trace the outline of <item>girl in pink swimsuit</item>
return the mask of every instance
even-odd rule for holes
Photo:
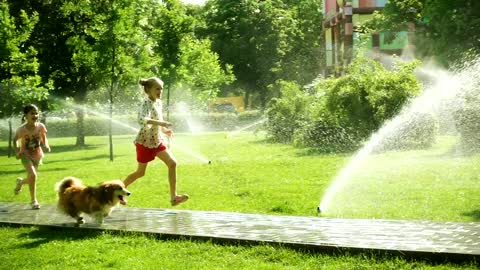
[[[21,159],[23,165],[27,173],[27,178],[17,178],[14,193],[19,194],[22,189],[22,185],[27,184],[29,185],[32,209],[41,209],[36,196],[36,186],[38,167],[41,162],[44,155],[43,151],[41,147],[43,145],[48,152],[50,152],[50,148],[46,135],[47,131],[46,127],[42,123],[38,122],[39,116],[39,109],[34,105],[31,104],[24,107],[24,115],[22,119],[23,124],[17,129],[14,139],[14,144],[15,146],[17,159]],[[20,139],[20,147],[18,147],[18,142]]]

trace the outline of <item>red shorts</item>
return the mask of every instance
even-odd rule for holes
[[[136,145],[137,161],[141,163],[147,163],[155,159],[155,158],[158,153],[167,149],[167,147],[162,143],[156,148],[149,148],[137,143]]]

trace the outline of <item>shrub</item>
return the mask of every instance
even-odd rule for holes
[[[326,119],[319,119],[306,124],[295,132],[294,139],[294,145],[298,147],[313,147],[318,151],[323,153],[340,152],[349,152],[356,149],[360,144],[361,141],[358,137],[358,135],[353,127],[343,127],[333,121]]]
[[[418,65],[418,62],[404,63],[397,63],[393,70],[388,70],[379,63],[371,59],[360,57],[355,60],[347,69],[346,73],[343,77],[328,79],[333,81],[319,84],[318,91],[325,91],[327,100],[326,106],[330,112],[335,113],[339,118],[340,123],[344,125],[360,125],[359,128],[364,129],[364,134],[370,134],[382,126],[384,122],[398,114],[403,106],[410,99],[420,94],[420,86],[416,78],[413,73],[414,68]]]
[[[419,62],[397,63],[393,70],[388,70],[376,61],[363,57],[359,57],[348,67],[344,76],[322,80],[308,92],[303,90],[296,84],[288,82],[281,82],[277,83],[282,96],[271,101],[267,110],[267,131],[270,138],[277,142],[293,143],[300,147],[313,147],[322,152],[340,152],[353,150],[378,129],[388,120],[396,116],[407,102],[420,93],[420,85],[412,72]],[[408,127],[404,127],[408,133],[408,142],[404,142],[404,147],[426,147],[432,143],[436,133],[435,120],[426,116],[408,123]]]
[[[307,106],[309,98],[300,88],[295,82],[278,81],[276,85],[280,88],[281,97],[272,99],[268,106],[266,114],[268,120],[265,125],[269,139],[275,142],[289,143],[292,142],[293,135],[298,128],[303,126],[308,116],[307,113]]]

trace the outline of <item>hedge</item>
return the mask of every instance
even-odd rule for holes
[[[249,111],[237,114],[229,113],[202,113],[194,115],[171,114],[169,120],[173,125],[173,130],[178,133],[185,132],[192,132],[191,128],[192,124],[200,124],[200,128],[197,131],[203,132],[208,131],[232,131],[255,122],[262,118],[262,113],[258,111]],[[57,119],[52,119],[46,118],[46,124],[48,132],[48,137],[72,137],[77,136],[77,118]],[[112,125],[112,135],[122,135],[135,134],[139,127],[137,122],[136,115],[115,116]],[[109,120],[98,116],[89,116],[84,117],[84,132],[85,136],[100,136],[109,134]],[[8,131],[3,129],[0,132],[0,139],[4,140],[8,140]],[[20,125],[14,123],[14,130]]]

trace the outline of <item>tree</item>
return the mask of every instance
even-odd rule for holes
[[[230,84],[235,79],[232,72],[232,68],[229,64],[224,68],[221,67],[218,55],[210,51],[211,43],[209,40],[197,40],[190,36],[187,36],[182,39],[180,46],[181,55],[179,61],[179,65],[176,71],[178,75],[178,83],[175,85],[177,89],[181,89],[176,95],[178,99],[186,98],[194,102],[198,103],[198,107],[205,107],[210,101],[216,97],[222,86]]]
[[[300,85],[306,85],[311,83],[321,72],[323,68],[322,63],[325,58],[324,53],[324,37],[322,24],[323,20],[322,9],[322,5],[321,1],[313,0],[304,0],[300,1],[296,0],[294,1],[286,1],[291,11],[296,24],[297,29],[296,34],[293,38],[292,49],[286,55],[282,62],[282,72],[281,76],[283,80],[294,81]]]
[[[41,101],[47,98],[49,88],[40,87],[40,77],[37,73],[39,65],[36,56],[36,50],[32,47],[25,44],[29,37],[35,24],[38,20],[37,13],[31,14],[34,16],[28,16],[25,11],[20,10],[17,22],[11,15],[8,3],[2,2],[0,5],[0,96],[2,96],[2,102],[0,105],[0,117],[10,117],[19,112],[26,103],[31,103]],[[8,156],[11,157],[12,147],[12,134],[13,130],[11,117],[9,120],[9,147]]]
[[[116,88],[135,82],[138,78],[139,69],[143,71],[145,67],[152,55],[148,53],[148,47],[140,27],[145,9],[150,6],[141,0],[133,2],[117,0],[113,1],[41,1],[37,2],[32,0],[18,3],[18,5],[40,12],[40,20],[35,29],[34,34],[29,40],[29,44],[39,49],[40,73],[44,81],[53,80],[55,88],[55,96],[59,98],[72,98],[77,105],[77,145],[83,145],[85,141],[83,125],[84,111],[82,107],[87,101],[88,93],[108,88],[113,80]],[[112,67],[114,67],[114,72],[112,77]],[[113,51],[115,43],[117,49]]]
[[[156,54],[161,57],[162,60],[157,67],[155,75],[160,76],[165,83],[167,98],[167,119],[169,118],[170,92],[171,87],[175,84],[178,78],[177,69],[179,67],[181,54],[180,47],[181,42],[184,37],[192,32],[193,18],[187,15],[185,7],[177,0],[165,0],[167,1],[157,2],[155,9],[152,9],[149,19],[149,23],[150,27],[147,33],[155,42],[153,49]]]
[[[222,62],[231,64],[238,80],[237,87],[245,89],[246,104],[254,93],[258,96],[260,105],[263,109],[270,97],[278,95],[278,90],[270,86],[275,84],[277,80],[285,78],[293,80],[297,80],[301,83],[311,80],[319,74],[320,67],[315,61],[316,57],[309,59],[321,49],[321,43],[313,37],[322,28],[320,15],[315,16],[313,12],[309,12],[307,16],[303,16],[305,11],[311,9],[319,11],[319,4],[309,0],[305,0],[293,5],[280,0],[268,1],[250,1],[215,0],[207,2],[206,8],[207,28],[203,34],[212,38],[212,49],[218,53]]]
[[[477,30],[480,26],[480,2],[473,0],[460,1],[438,0],[400,0],[396,1],[389,1],[381,14],[377,14],[374,21],[369,23],[367,26],[376,31],[381,31],[393,33],[407,29],[406,23],[414,22],[416,26],[416,34],[415,43],[417,56],[424,57],[432,57],[446,66],[459,63],[476,56],[480,51],[480,34]],[[393,41],[394,35],[391,35]]]
[[[40,86],[40,77],[38,74],[39,63],[36,57],[37,51],[31,46],[27,46],[26,42],[29,38],[35,25],[38,20],[38,14],[35,13],[29,16],[26,12],[22,10],[17,20],[10,15],[9,5],[3,1],[0,5],[0,93],[2,100],[0,107],[0,117],[8,117],[19,112],[25,103],[31,103],[41,101],[47,98],[49,88]]]
[[[476,57],[480,52],[480,34],[478,30],[480,27],[480,2],[474,0],[458,1],[436,0],[426,1],[422,16],[423,20],[420,34],[422,39],[418,40],[424,44],[429,44],[426,46],[417,46],[422,54],[432,54],[443,63],[448,64],[461,62],[466,60],[465,56],[470,57]]]

